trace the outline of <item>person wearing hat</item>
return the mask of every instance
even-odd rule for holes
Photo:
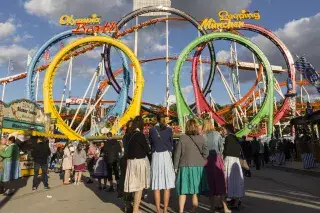
[[[32,190],[34,191],[37,189],[38,185],[38,180],[39,170],[41,167],[42,171],[42,179],[44,186],[44,187],[47,191],[49,189],[48,180],[48,159],[51,153],[48,142],[44,142],[44,138],[42,137],[37,137],[37,143],[34,148],[32,152],[32,156],[34,160],[34,173]]]

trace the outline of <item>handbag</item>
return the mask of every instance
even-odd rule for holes
[[[241,159],[240,157],[239,161],[240,160],[241,167],[247,170],[249,170],[250,169],[248,165],[246,160],[245,159]]]
[[[190,135],[188,135],[189,137],[196,146],[198,149],[200,153],[200,154],[203,158],[205,162],[206,165],[208,161],[207,159],[203,157],[202,152],[199,146],[198,145],[193,139]]]
[[[240,153],[241,157],[239,159],[241,167],[247,170],[250,170],[250,167],[249,167],[247,162],[244,157],[243,151],[240,145]]]

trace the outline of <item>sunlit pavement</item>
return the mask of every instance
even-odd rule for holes
[[[83,184],[79,186],[72,185],[66,186],[62,186],[57,174],[50,174],[50,184],[52,188],[48,191],[43,191],[43,185],[41,184],[38,191],[31,193],[31,182],[32,178],[22,181],[19,185],[24,186],[11,197],[7,197],[1,196],[1,207],[0,212],[7,213],[57,213],[77,213],[115,212],[122,212],[123,202],[117,198],[117,194],[98,190],[96,184]],[[266,169],[259,171],[252,170],[253,176],[245,180],[246,190],[246,196],[243,200],[243,204],[240,210],[234,210],[234,212],[256,213],[285,212],[295,213],[296,212],[308,212],[306,213],[320,212],[320,178],[270,169]],[[142,212],[155,212],[152,196],[149,192],[149,198],[142,203]],[[204,197],[200,197],[200,203],[199,212],[209,212],[208,200]],[[174,192],[172,192],[173,196],[170,206],[172,212],[177,212],[177,200]],[[186,208],[186,212],[190,212],[190,202]]]
[[[292,162],[288,161],[290,162],[287,162],[283,165],[275,165],[277,164],[272,165],[268,165],[269,168],[271,168],[284,171],[307,175],[315,177],[320,177],[320,167],[318,166],[314,168],[310,169],[304,169],[303,166],[302,162],[291,161]]]

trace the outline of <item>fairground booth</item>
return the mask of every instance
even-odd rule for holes
[[[319,162],[320,158],[320,110],[318,110],[307,115],[303,116],[296,117],[292,119],[291,119],[290,123],[294,126],[296,130],[301,129],[307,126],[311,133],[310,135],[311,137],[311,142],[310,140],[312,151],[314,155]],[[298,155],[300,156],[301,154],[298,150]],[[296,131],[296,134],[299,134],[299,131]]]
[[[13,135],[16,139],[16,143],[20,149],[20,165],[22,176],[26,176],[33,175],[33,170],[34,166],[32,157],[31,153],[36,142],[36,136],[42,136],[48,139],[51,138],[57,141],[66,139],[64,135],[52,134],[50,133],[54,126],[54,122],[50,120],[50,116],[45,114],[39,105],[31,101],[24,99],[19,99],[6,104],[0,101],[0,136],[6,138]]]

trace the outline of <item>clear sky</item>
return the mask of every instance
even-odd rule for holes
[[[102,16],[103,21],[117,21],[126,14],[132,11],[132,0],[127,0],[21,0],[1,0],[0,15],[0,78],[7,75],[9,57],[12,62],[12,69],[9,75],[25,72],[28,54],[32,55],[43,44],[54,35],[68,29],[57,24],[60,16],[64,14],[72,14],[79,17],[87,16],[96,13]],[[293,54],[305,55],[317,69],[320,65],[319,57],[320,47],[320,0],[307,0],[303,1],[293,0],[197,0],[172,0],[172,7],[185,11],[199,20],[208,17],[216,18],[217,11],[225,9],[231,12],[238,12],[242,9],[247,9],[251,11],[260,10],[261,20],[251,22],[265,27],[274,32],[287,46]],[[145,79],[144,101],[156,104],[163,103],[165,94],[165,61],[158,61],[143,65],[143,71]],[[138,58],[149,58],[165,56],[165,26],[162,22],[139,31]],[[73,71],[72,96],[82,96],[92,76],[92,72],[99,62],[99,48],[97,50],[75,59],[73,65]],[[197,32],[194,27],[186,23],[177,21],[169,23],[169,55],[178,55],[186,45],[197,37]],[[254,41],[264,52],[272,64],[284,66],[284,60],[279,51],[272,43],[254,33],[249,33],[242,31],[241,33]],[[25,93],[25,79],[9,84],[6,91],[5,102],[24,97]],[[219,76],[217,74],[212,90],[212,96],[216,102],[223,104],[231,103]],[[194,100],[190,77],[191,63],[186,63],[184,67],[181,82],[185,96],[189,102]],[[58,72],[59,74],[55,80],[54,95],[57,100],[61,98],[64,79],[68,64],[65,64]],[[230,42],[220,41],[214,43],[218,60],[228,60]],[[242,96],[251,86],[256,74],[246,71],[240,71],[241,87]],[[238,60],[253,59],[249,52],[238,44]],[[121,64],[119,56],[113,51],[112,62],[113,69],[119,68]],[[133,49],[134,36],[130,35],[121,38]],[[104,99],[115,100],[117,96],[111,88]],[[50,49],[50,61],[59,48],[59,44]],[[227,80],[229,80],[229,68],[221,67]],[[204,78],[205,82],[208,74],[208,65],[202,65],[205,73]],[[170,72],[172,76],[175,61],[170,61]],[[42,81],[39,83],[39,97],[42,98]],[[170,76],[170,94],[174,95],[171,78]],[[315,89],[309,88],[310,94],[317,94]],[[278,81],[283,81],[285,76],[277,76]],[[207,49],[202,56],[208,57]],[[132,20],[125,29],[134,24]],[[64,41],[65,45],[70,41]],[[42,60],[40,65],[46,62]],[[43,73],[40,79],[44,79]],[[141,21],[148,19],[144,17]]]

